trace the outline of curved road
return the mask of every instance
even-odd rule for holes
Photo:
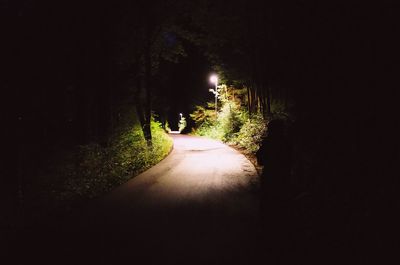
[[[257,201],[254,190],[258,179],[255,168],[244,156],[233,149],[219,142],[205,138],[182,135],[172,135],[174,142],[174,148],[170,155],[158,164],[119,187],[109,194],[88,207],[74,224],[68,223],[69,231],[65,237],[65,242],[74,242],[64,247],[64,255],[72,257],[72,261],[81,260],[86,264],[125,264],[127,260],[132,264],[250,264],[254,255],[255,229],[257,222]]]
[[[137,204],[148,207],[163,207],[168,206],[176,207],[181,204],[201,202],[208,205],[221,204],[228,208],[241,209],[239,205],[250,202],[240,196],[233,196],[238,192],[245,190],[257,182],[257,173],[254,167],[247,158],[235,150],[217,141],[201,137],[173,134],[174,146],[170,155],[158,164],[119,187],[106,197],[106,201],[111,202],[117,206]]]

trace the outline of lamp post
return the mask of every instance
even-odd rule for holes
[[[210,89],[209,91],[213,93],[214,93],[215,97],[215,112],[217,116],[217,103],[218,93],[217,89],[218,83],[218,79],[217,75],[212,75],[210,78],[210,82],[214,84],[215,84],[215,89]]]

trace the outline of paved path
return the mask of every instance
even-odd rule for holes
[[[253,191],[258,179],[255,168],[244,156],[233,149],[219,142],[199,137],[180,135],[172,135],[174,142],[174,148],[170,155],[155,166],[124,184],[85,210],[74,224],[69,223],[64,231],[69,231],[62,241],[71,243],[63,244],[63,252],[56,255],[70,257],[66,263],[85,264],[249,264],[254,254],[255,229],[257,221],[257,200]]]
[[[254,167],[247,158],[233,149],[220,142],[201,137],[181,135],[172,135],[174,142],[174,148],[170,155],[158,164],[115,190],[104,199],[114,207],[129,207],[140,204],[141,207],[151,208],[178,207],[183,204],[197,203],[209,206],[218,204],[225,210],[240,211],[253,209],[247,205],[243,209],[240,205],[252,203],[248,193],[242,193],[257,181],[257,174]]]

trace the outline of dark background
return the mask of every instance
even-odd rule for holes
[[[369,242],[378,238],[380,242],[372,249],[380,253],[387,253],[395,248],[399,209],[398,178],[399,153],[398,84],[398,8],[390,2],[379,4],[321,4],[296,1],[287,5],[273,1],[262,4],[234,1],[230,4],[216,1],[209,4],[213,13],[217,9],[222,15],[231,13],[242,27],[229,28],[229,23],[220,22],[219,26],[233,32],[231,42],[219,46],[214,42],[217,38],[210,33],[209,43],[192,43],[182,39],[187,55],[177,63],[163,62],[160,67],[160,74],[154,81],[153,107],[162,121],[168,119],[171,125],[177,123],[180,111],[187,117],[194,105],[213,98],[209,91],[208,74],[215,70],[215,62],[209,54],[217,54],[232,78],[248,84],[258,77],[245,73],[247,69],[268,66],[260,72],[276,89],[288,89],[295,105],[292,111],[295,118],[293,129],[294,140],[309,156],[315,192],[326,200],[336,201],[331,210],[343,216],[347,210],[355,215],[353,228],[360,226],[363,230],[380,235],[359,242]],[[126,25],[136,23],[135,16],[143,17],[137,12],[144,1],[112,3],[81,1],[5,1],[1,2],[1,94],[3,125],[3,151],[6,157],[3,161],[2,172],[4,204],[7,209],[17,210],[18,175],[34,174],[31,170],[40,166],[53,148],[65,148],[94,141],[102,142],[109,135],[111,110],[127,103],[137,104],[137,98],[129,88],[130,73],[136,72],[123,63],[128,56],[121,55],[119,47],[127,42],[125,38],[131,31]],[[252,20],[263,7],[273,11],[269,22]],[[257,45],[261,54],[250,54]],[[181,11],[189,17],[191,8]],[[249,36],[254,38],[239,38],[235,41],[235,36]],[[237,46],[244,53],[235,53]],[[179,23],[187,25],[184,17]],[[273,38],[268,34],[273,29]],[[90,115],[91,124],[86,123]],[[157,6],[157,2],[147,4]]]

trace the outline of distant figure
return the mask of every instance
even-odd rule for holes
[[[258,163],[264,166],[261,178],[260,211],[262,222],[265,222],[267,217],[270,222],[271,220],[271,214],[275,220],[276,220],[282,217],[289,192],[289,181],[291,166],[291,148],[287,138],[285,135],[285,122],[282,120],[273,120],[268,125],[268,135],[263,140],[261,146],[256,155]]]

